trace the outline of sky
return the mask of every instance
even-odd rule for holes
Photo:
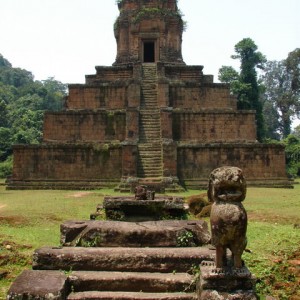
[[[94,74],[96,65],[110,65],[114,62],[116,55],[116,44],[113,32],[113,24],[118,14],[118,8],[114,0],[0,0],[0,53],[12,63],[13,67],[20,67],[32,72],[38,81],[52,77],[65,83],[84,83],[86,74]],[[191,65],[204,65],[204,74],[212,74],[217,82],[219,68],[223,65],[230,65],[238,68],[238,61],[230,58],[234,51],[234,45],[244,38],[252,38],[262,53],[270,60],[281,60],[286,58],[289,52],[300,47],[300,0],[179,0],[178,4],[187,22],[187,29],[183,36],[183,57],[186,64]]]

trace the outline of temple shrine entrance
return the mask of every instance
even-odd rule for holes
[[[147,63],[154,63],[155,61],[155,42],[153,41],[147,41],[143,43],[144,48],[143,50],[143,54],[144,62]]]

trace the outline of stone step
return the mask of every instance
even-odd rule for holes
[[[144,129],[140,131],[140,137],[148,137],[159,138],[161,137],[161,133],[160,130],[150,130]]]
[[[153,142],[149,143],[144,143],[144,144],[142,143],[138,144],[138,148],[140,149],[144,149],[146,150],[150,148],[151,149],[158,149],[160,150],[162,145],[161,144],[160,142]]]
[[[133,273],[107,272],[72,272],[68,275],[61,271],[29,270],[24,270],[13,283],[10,288],[7,295],[7,299],[11,300],[16,299],[62,299],[70,300],[99,299],[154,299],[172,299],[176,300],[185,299],[194,299],[195,281],[192,275],[183,274]]]
[[[155,102],[151,103],[147,101],[141,102],[141,108],[151,109],[153,109],[151,108],[156,109],[158,105],[155,99]]]
[[[160,124],[160,114],[155,112],[154,110],[151,114],[151,112],[149,113],[141,113],[140,116],[140,120],[145,121],[149,121],[155,123]]]
[[[150,142],[148,143],[155,141],[160,141],[161,139],[160,135],[159,137],[149,138],[141,137],[141,135],[139,141],[142,143],[146,143]]]
[[[154,135],[159,137],[161,135],[161,131],[158,127],[158,129],[153,127],[146,127],[148,126],[144,127],[144,125],[140,130],[140,135]]]
[[[82,271],[74,271],[69,277],[69,282],[73,288],[71,289],[75,292],[92,291],[111,291],[134,292],[141,292],[139,291],[148,292],[162,293],[171,292],[191,292],[195,291],[195,284],[193,280],[194,276],[186,273],[156,273],[134,272],[104,272]]]
[[[161,128],[160,124],[155,121],[150,121],[140,120],[140,125],[142,128],[143,130],[143,128],[157,130],[161,131],[160,130],[160,126]]]
[[[148,106],[147,111],[145,108],[144,110],[140,112],[140,118],[149,119],[151,119],[156,118],[154,119],[160,120],[160,114],[156,108],[152,109],[151,110]]]
[[[154,293],[132,292],[102,292],[92,291],[90,292],[86,292],[72,293],[68,296],[67,300],[124,300],[196,300],[197,298],[195,293],[188,294],[190,293]]]
[[[152,177],[162,177],[163,173],[161,172],[153,173],[155,172],[137,172],[138,176],[138,177],[142,178],[151,176]]]
[[[146,167],[142,166],[143,167],[138,167],[137,171],[139,175],[140,174],[145,174],[143,175],[148,174],[153,174],[157,175],[157,176],[162,174],[162,167],[161,167],[154,169],[150,167]]]
[[[146,111],[140,112],[140,117],[144,119],[145,120],[152,120],[154,119],[159,120],[160,118],[160,114],[155,110],[148,110],[150,111]]]
[[[162,161],[161,153],[160,155],[154,156],[149,156],[151,155],[146,156],[142,156],[140,155],[138,159],[138,162],[141,162],[145,164],[145,165],[148,164],[150,165],[151,163],[153,166],[153,163],[161,163]]]
[[[147,130],[145,129],[140,132],[140,137],[149,137],[160,138],[161,134],[160,131],[156,130]]]
[[[143,167],[143,168],[145,167],[162,168],[161,166],[162,164],[162,159],[160,158],[153,158],[149,157],[145,158],[144,157],[140,157],[138,160],[138,161]]]
[[[138,158],[139,159],[141,159],[147,161],[160,161],[162,158],[162,154],[161,152],[145,153],[141,153],[140,151],[139,155],[140,154]]]
[[[162,149],[160,144],[158,145],[154,145],[151,143],[147,143],[149,144],[139,144],[138,147],[139,151],[144,152],[142,153],[147,152],[145,153],[150,152],[161,152],[161,148]]]
[[[140,156],[143,157],[150,157],[152,158],[161,157],[162,153],[161,148],[153,148],[149,147],[146,149],[142,149],[138,148]]]
[[[201,246],[207,244],[210,240],[210,235],[208,229],[207,222],[201,221],[169,220],[171,221],[140,222],[108,221],[67,221],[61,225],[61,243],[63,246],[108,247],[117,247],[121,245],[125,247],[175,247],[179,246],[178,237],[187,234],[191,237],[188,242],[192,245],[197,246]],[[152,210],[162,211],[165,206],[173,210],[184,210],[184,204],[182,199],[156,199],[150,202],[142,201],[137,202],[134,198],[128,198],[122,199],[115,197],[114,198],[106,197],[104,203],[105,210],[110,209],[125,210],[133,207],[137,210],[140,209],[144,211],[146,206],[152,205]]]
[[[160,132],[161,130],[160,125],[155,122],[148,122],[144,121],[144,122],[140,120],[140,127],[141,131],[146,130],[148,131],[146,132],[153,130],[151,131],[155,131]]]
[[[160,127],[160,120],[159,116],[158,116],[155,114],[154,113],[151,119],[150,113],[149,115],[140,115],[140,123],[151,124],[153,124]]]
[[[143,80],[141,85],[142,89],[143,91],[143,89],[147,90],[156,89],[157,85],[156,80]]]
[[[149,104],[152,104],[153,106],[154,109],[154,105],[156,109],[158,105],[158,102],[156,97],[145,97],[142,99],[142,103],[147,104],[145,103]]]
[[[76,271],[80,270],[89,271],[109,271],[132,272],[158,272],[162,273],[183,272],[188,272],[194,266],[198,266],[204,260],[213,261],[216,252],[208,247],[196,247],[148,248],[141,248],[115,247],[111,248],[93,247],[88,248],[82,247],[44,247],[39,249],[35,250],[33,257],[33,269],[38,270],[71,270]]]
[[[138,162],[139,162],[139,166],[137,167],[146,168],[148,169],[153,167],[153,170],[158,170],[162,169],[162,159],[158,160],[157,161],[156,159],[154,164],[154,160],[149,157],[150,158],[144,159],[145,158],[140,158]]]
[[[157,110],[158,104],[157,100],[155,99],[143,99],[141,102],[141,107],[144,109],[148,109],[154,112]]]
[[[160,116],[158,114],[154,113],[153,114],[151,119],[151,114],[141,114],[140,117],[140,124],[141,122],[143,123],[156,125],[160,127]]]

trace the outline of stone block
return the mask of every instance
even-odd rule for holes
[[[191,294],[185,293],[154,293],[132,292],[103,292],[94,291],[90,292],[86,292],[72,293],[69,295],[68,300],[125,300],[197,300],[196,294],[192,293]]]
[[[201,220],[195,221],[186,221],[168,220],[170,221],[144,222],[137,223],[129,222],[107,221],[84,221],[80,222],[74,221],[68,221],[61,225],[61,245],[66,246],[104,247],[118,247],[121,245],[124,247],[177,247],[200,246],[210,243],[210,234],[208,230],[208,226],[206,222]]]
[[[153,200],[136,200],[132,197],[105,197],[103,203],[107,219],[113,220],[144,221],[152,220],[171,219],[186,219],[186,211],[184,206],[183,199],[178,197],[157,197]]]
[[[96,248],[70,247],[54,248],[44,247],[35,251],[33,257],[33,269],[38,270],[47,270],[100,271],[150,272],[170,273],[174,272],[186,272],[191,271],[192,267],[199,264],[204,260],[211,261],[215,259],[215,252],[207,247],[191,247],[183,248],[179,247],[171,248],[131,248],[125,247],[103,248]]]
[[[200,278],[198,292],[199,290],[199,299],[223,300],[227,299],[232,300],[258,300],[257,296],[255,292],[255,287],[256,279],[250,272],[246,266],[244,266],[241,268],[234,268],[230,266],[222,268],[216,268],[215,262],[207,261],[209,262],[203,261],[200,266]]]
[[[7,295],[7,300],[35,299],[38,300],[62,300],[66,299],[67,294],[69,291],[68,284],[66,283],[67,277],[64,273],[59,271],[55,271],[25,270],[17,278],[13,283],[10,288]]]
[[[110,291],[137,292],[141,291],[149,293],[155,291],[158,293],[173,292],[180,292],[184,291],[189,292],[194,292],[196,288],[195,284],[193,281],[193,276],[186,273],[156,273],[134,272],[102,272],[80,271],[76,271],[71,273],[68,279],[73,291],[77,292],[90,291]]]

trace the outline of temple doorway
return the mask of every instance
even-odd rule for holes
[[[151,63],[155,62],[155,42],[151,41],[148,41],[143,43],[144,47],[144,54],[143,52],[144,62],[147,63]]]

